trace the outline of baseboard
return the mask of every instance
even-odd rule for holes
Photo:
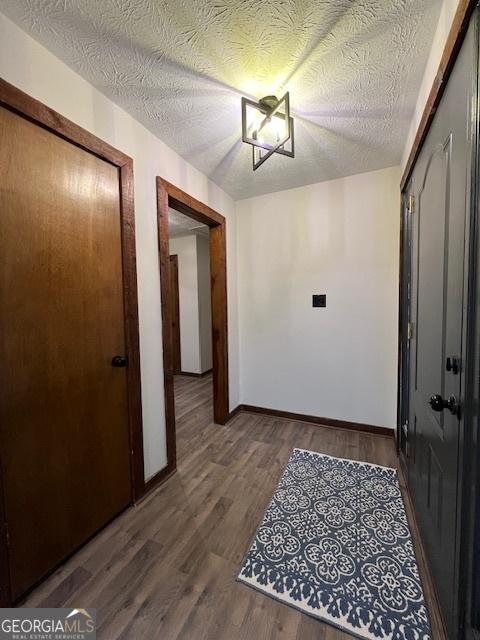
[[[137,504],[145,499],[152,491],[156,489],[162,484],[168,480],[177,470],[176,463],[171,464],[167,464],[167,466],[152,476],[149,480],[144,483],[143,491],[141,495],[137,500]]]
[[[212,373],[213,369],[210,369],[202,373],[198,373],[188,372],[182,371],[175,375],[189,376],[188,377],[202,378]]]
[[[237,415],[243,411],[243,405],[237,405],[229,414],[227,420],[227,422],[234,418]]]
[[[250,405],[240,404],[230,414],[229,419],[231,419],[240,412],[248,412],[266,415],[313,424],[320,426],[324,426],[352,430],[395,438],[395,430],[386,427],[352,422],[329,418],[307,415],[267,408]]]

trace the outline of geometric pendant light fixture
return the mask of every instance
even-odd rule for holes
[[[274,96],[267,96],[256,102],[247,98],[242,97],[242,141],[252,145],[253,168],[254,171],[275,153],[294,158],[294,121],[290,114],[289,92],[288,92],[279,100]]]

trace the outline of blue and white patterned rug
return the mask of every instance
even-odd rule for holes
[[[426,640],[430,638],[430,627],[413,547],[396,471],[387,467],[333,457],[295,448],[244,560],[238,580],[268,595],[361,638],[397,640]]]

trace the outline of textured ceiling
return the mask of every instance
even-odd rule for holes
[[[47,0],[0,0],[0,8],[3,12],[207,175],[236,199],[390,166],[399,162],[441,4],[440,0]],[[271,93],[279,95],[289,89],[295,122],[296,158],[275,155],[253,174],[251,166],[251,147],[241,142],[240,99],[242,95],[258,98]]]
[[[208,236],[208,226],[201,223],[169,207],[169,237],[177,237],[187,235],[194,233],[200,235]]]

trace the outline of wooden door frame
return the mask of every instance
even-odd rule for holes
[[[157,218],[161,297],[165,408],[167,439],[167,473],[173,472],[176,467],[176,439],[173,376],[173,358],[171,342],[171,318],[170,273],[168,211],[170,207],[208,226],[209,232],[210,265],[211,277],[212,337],[214,409],[214,421],[219,424],[225,424],[229,418],[228,340],[227,303],[226,245],[226,222],[225,217],[161,177],[156,178],[157,197]]]
[[[133,181],[133,160],[128,156],[4,80],[0,77],[0,106],[26,119],[118,168],[120,181],[120,209],[124,315],[126,355],[128,359],[127,376],[128,422],[129,427],[131,499],[132,504],[141,498],[147,490],[144,475],[144,463],[139,340],[134,206]],[[0,453],[0,519],[1,523],[0,540],[0,606],[7,606],[11,605],[10,582],[8,571],[8,551],[6,530],[3,477],[1,473],[1,451]]]
[[[177,290],[177,293],[175,297],[176,304],[174,305],[177,307],[175,315],[177,324],[177,328],[178,338],[177,343],[174,347],[174,351],[177,350],[180,365],[177,370],[174,365],[175,363],[175,358],[172,359],[173,373],[178,375],[181,371],[181,352],[180,329],[180,321],[179,298],[179,289],[178,266],[178,254],[170,254],[170,266],[173,262],[175,265],[176,273],[175,286]],[[172,339],[172,346],[174,342]]]

